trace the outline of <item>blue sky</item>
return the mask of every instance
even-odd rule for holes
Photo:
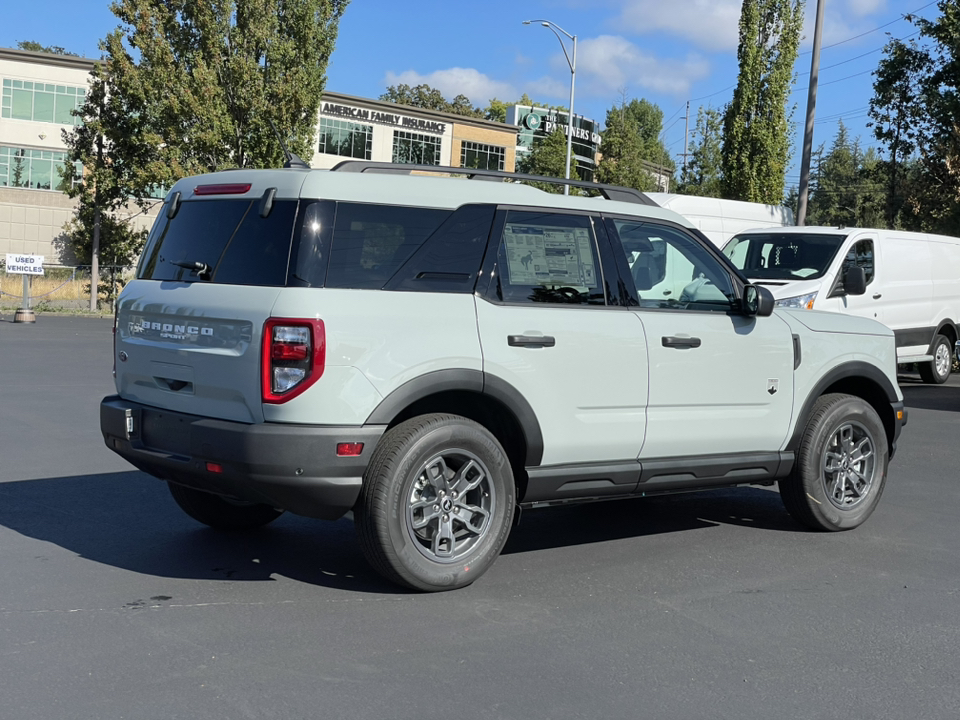
[[[691,100],[691,129],[699,105],[723,106],[731,97],[737,74],[738,22],[742,0],[582,0],[453,2],[436,0],[353,0],[344,14],[337,46],[328,69],[328,90],[376,99],[389,84],[432,84],[451,98],[461,92],[483,107],[493,97],[511,101],[524,93],[543,103],[568,104],[570,71],[557,40],[546,27],[521,25],[525,19],[548,19],[578,37],[575,111],[602,122],[607,110],[622,96],[644,98],[661,106],[665,120],[664,142],[679,161],[683,150],[685,102]],[[826,6],[814,146],[833,141],[839,117],[866,146],[875,145],[865,117],[872,92],[872,75],[889,35],[902,39],[916,32],[901,16],[907,12],[935,18],[937,4],[928,0],[821,0]],[[20,39],[61,46],[88,57],[99,57],[97,41],[118,24],[105,1],[47,0],[40,5],[10,1],[0,28],[0,47],[14,47]],[[788,171],[787,185],[797,184],[816,0],[807,0],[805,36],[796,68],[794,163]]]

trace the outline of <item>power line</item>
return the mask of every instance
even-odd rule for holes
[[[820,49],[833,48],[877,31],[905,19],[906,15],[915,14],[931,6],[936,4],[936,0],[902,15],[894,20],[872,29],[829,45],[824,46]],[[734,84],[722,89],[706,95],[691,99],[690,102],[695,102],[712,97],[737,87],[735,82]],[[866,56],[884,48],[882,47],[876,49],[850,59],[822,68],[827,69],[841,65]],[[914,37],[921,32],[917,31],[896,40],[905,40]],[[811,51],[798,52],[798,57],[810,53]],[[831,82],[835,82],[857,76],[853,75]],[[799,76],[809,75],[809,71],[797,74]],[[818,83],[822,86],[830,83]]]
[[[736,84],[735,84],[728,87],[710,94],[701,97],[695,98],[690,100],[690,102],[694,102],[711,97],[736,87]]]
[[[884,45],[864,53],[834,64],[826,66],[820,68],[820,70],[825,70],[837,67],[883,50],[887,46]],[[916,32],[897,39],[899,41],[910,39],[920,34],[920,30]],[[809,71],[797,74],[800,76],[809,75]]]
[[[913,15],[931,6],[936,4],[936,0],[934,0],[917,9],[902,14],[897,18],[877,27],[859,34],[832,44],[823,46],[822,50],[838,46],[867,35],[906,19],[907,15]],[[809,54],[813,51],[803,51],[797,55]]]

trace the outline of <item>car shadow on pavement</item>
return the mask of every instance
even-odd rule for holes
[[[960,411],[960,387],[952,385],[941,385],[923,384],[918,378],[915,382],[909,376],[905,378],[901,376],[898,380],[904,399],[904,403],[907,408],[930,410],[952,411],[956,412]]]
[[[196,523],[176,506],[164,484],[138,471],[63,477],[0,483],[0,524],[20,534],[54,544],[91,561],[144,574],[174,578],[241,581],[270,581],[275,575],[325,587],[363,593],[395,594],[405,592],[379,577],[364,560],[349,518],[330,523],[285,514],[267,527],[244,533],[219,532]],[[733,524],[765,530],[801,532],[782,507],[778,493],[758,488],[738,488],[527,511],[513,531],[504,552],[517,553]]]
[[[552,548],[601,542],[730,525],[736,525],[770,531],[807,532],[788,515],[776,490],[772,488],[741,487],[639,498],[635,498],[523,511],[518,527],[513,531],[503,554],[528,552]]]
[[[405,591],[385,581],[368,566],[357,543],[352,521],[323,522],[286,514],[268,526],[251,532],[234,533],[215,531],[187,517],[174,502],[164,483],[138,471],[65,477],[0,483],[0,524],[23,535],[54,544],[92,561],[144,574],[173,578],[243,581],[270,581],[275,575],[322,586],[365,593],[399,594]]]

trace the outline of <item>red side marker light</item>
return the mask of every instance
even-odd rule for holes
[[[359,456],[362,452],[365,443],[337,443],[337,456],[342,457],[346,457]]]
[[[243,194],[249,191],[251,187],[251,183],[234,183],[232,184],[214,184],[197,186],[194,191],[195,195],[210,195],[233,194]]]
[[[221,465],[216,463],[208,462],[206,464],[206,471],[213,473],[222,473],[223,469]]]

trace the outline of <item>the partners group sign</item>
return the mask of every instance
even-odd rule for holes
[[[43,266],[44,256],[40,255],[29,255],[6,253],[6,273],[11,274],[38,275],[44,275],[44,270]]]

